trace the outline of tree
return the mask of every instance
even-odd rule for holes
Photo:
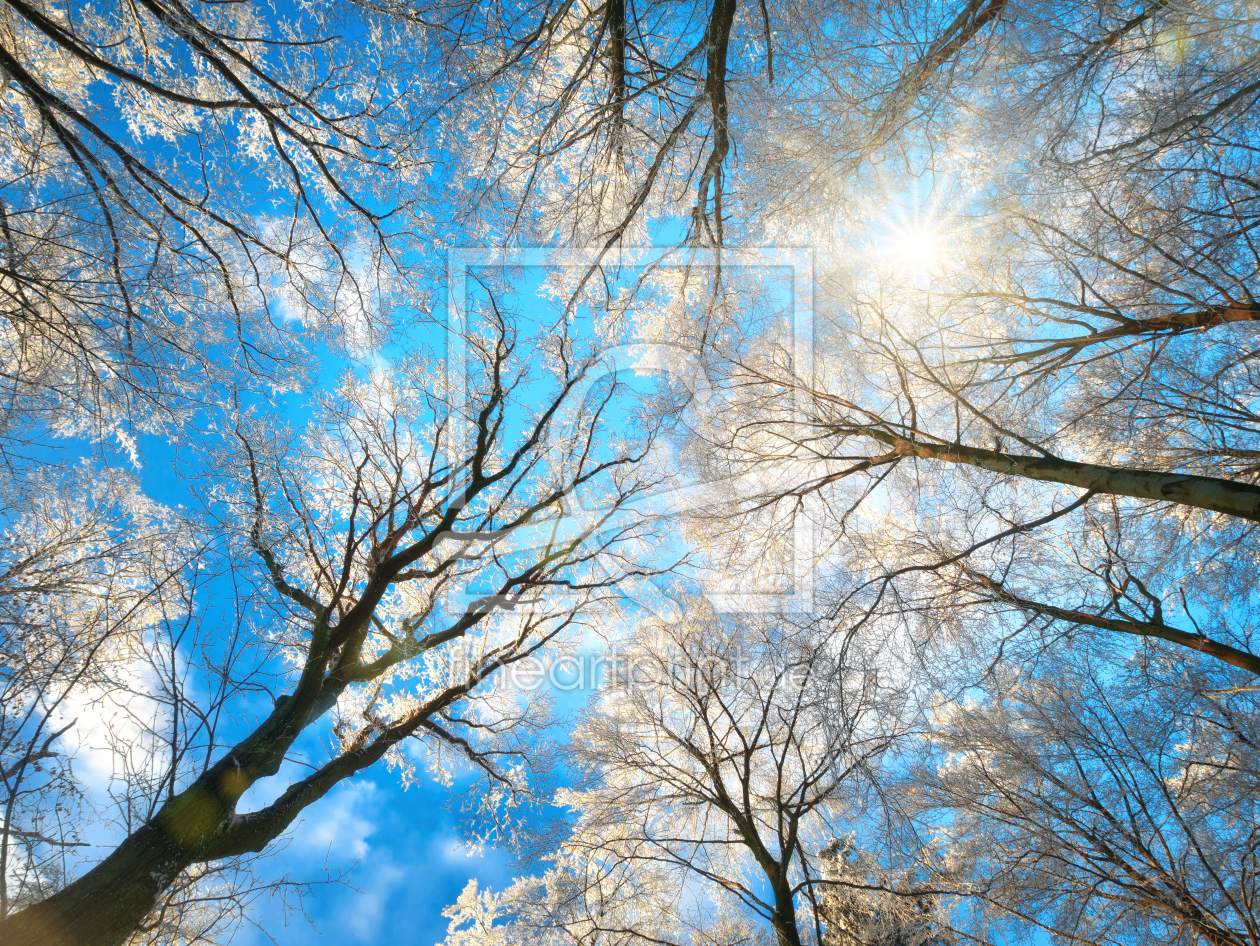
[[[1249,944],[1256,940],[1257,781],[1254,688],[1236,685],[1246,674],[1189,657],[1157,658],[1120,668],[1085,649],[1036,672],[1003,666],[998,683],[982,701],[940,706],[934,737],[938,754],[917,770],[915,793],[923,809],[947,813],[958,861],[975,868],[971,881],[984,897],[1063,938],[1087,943],[1190,942]]]
[[[16,941],[118,942],[134,933],[197,928],[196,887],[236,859],[264,849],[335,783],[379,760],[407,769],[402,740],[422,736],[439,776],[457,755],[484,775],[487,831],[528,791],[543,708],[491,687],[495,672],[594,623],[619,579],[660,570],[663,542],[631,507],[661,473],[639,463],[671,424],[680,456],[717,487],[684,532],[722,570],[779,579],[790,525],[818,526],[819,615],[790,615],[781,627],[705,618],[682,638],[635,639],[658,672],[641,690],[615,692],[581,724],[599,750],[575,750],[591,779],[570,794],[582,815],[552,872],[501,895],[463,897],[453,937],[669,936],[681,877],[759,910],[781,943],[803,939],[796,909],[813,894],[814,936],[942,937],[938,903],[877,856],[861,879],[827,851],[835,791],[867,776],[923,691],[1010,702],[1009,660],[1057,668],[1090,629],[1127,642],[1092,672],[1099,694],[1032,694],[1014,718],[960,735],[1007,749],[1042,706],[1089,708],[1129,672],[1125,660],[1170,661],[1166,644],[1210,656],[1234,689],[1258,669],[1252,532],[1260,514],[1254,398],[1256,17],[1246,5],[958,2],[949,4],[513,4],[352,3],[283,15],[248,4],[45,8],[12,0],[3,12],[0,190],[4,451],[15,476],[5,526],[36,523],[50,490],[22,445],[53,435],[128,439],[139,430],[181,436],[205,513],[173,536],[151,534],[163,512],[83,479],[56,527],[76,536],[66,548],[23,539],[49,573],[5,587],[4,856],[23,857],[0,930]],[[563,280],[566,317],[589,304],[605,332],[683,345],[709,375],[706,396],[670,385],[630,447],[606,433],[609,388],[580,399],[593,368],[559,314],[546,345],[528,353],[496,310],[473,345],[470,385],[407,356],[346,379],[300,434],[264,404],[302,384],[306,362],[377,342],[399,308],[427,314],[430,236],[510,247],[537,241],[593,248],[587,268]],[[76,782],[56,739],[68,693],[110,704],[136,735],[116,811],[127,840],[100,864],[75,878],[65,834],[40,828]],[[767,242],[818,247],[812,358],[780,318],[773,277],[732,265],[724,247]],[[1081,853],[1052,896],[1038,899],[1039,875],[996,871],[995,902],[1031,918],[1092,896]],[[234,813],[242,792],[279,772],[297,737],[329,727],[336,751],[251,815]],[[665,224],[683,247],[627,290],[603,268],[626,245],[655,238]],[[1128,712],[1152,731],[1181,724],[1178,702],[1118,711],[1092,739],[1114,755]],[[1237,916],[1201,922],[1150,897],[1129,900],[1123,923],[1172,914],[1207,938],[1234,935]],[[710,672],[734,628],[774,655],[768,669]],[[687,937],[731,942],[759,932],[696,903]],[[139,692],[114,671],[113,646],[156,673]],[[847,649],[882,627],[895,627],[896,658]],[[233,583],[221,623],[205,623],[196,601]],[[273,704],[243,730],[222,721],[264,692]],[[806,686],[783,689],[783,661],[808,664]],[[1003,827],[958,801],[977,838]],[[1150,778],[1118,786],[1117,800],[1156,791]],[[1140,746],[1144,766],[1168,751],[1158,739]],[[1211,896],[1164,864],[1194,902]],[[1215,821],[1194,830],[1243,848]],[[1077,744],[1089,735],[1047,729],[1044,738]],[[441,603],[471,582],[471,605]],[[603,490],[592,515],[576,494]]]
[[[263,850],[336,783],[383,759],[400,765],[403,740],[418,736],[436,747],[435,767],[449,772],[451,752],[479,770],[489,785],[480,810],[492,820],[528,789],[529,765],[510,764],[546,716],[505,690],[485,691],[495,672],[564,639],[635,564],[618,564],[618,550],[649,535],[650,522],[621,510],[643,487],[632,469],[649,442],[607,441],[599,433],[615,384],[582,403],[572,403],[592,366],[561,339],[551,339],[550,373],[531,373],[519,364],[528,360],[507,320],[491,316],[490,327],[471,342],[468,401],[445,389],[433,367],[419,360],[395,365],[389,376],[345,380],[302,436],[283,437],[274,425],[244,411],[229,418],[207,479],[231,560],[251,556],[259,568],[260,620],[290,663],[272,709],[242,734],[196,728],[168,782],[155,785],[151,811],[105,859],[49,897],[0,921],[6,943],[121,943],[152,910],[158,897],[188,868]],[[276,774],[296,738],[334,710],[335,750],[330,758],[247,816],[233,813],[238,799],[255,782]],[[464,607],[446,608],[443,596],[465,582],[490,584]],[[509,418],[527,389],[534,405],[519,430]],[[575,490],[601,501],[594,514],[569,505]],[[232,677],[232,694],[250,682]],[[245,660],[236,672],[259,672]]]
[[[413,195],[401,188],[416,185],[426,162],[408,111],[407,44],[386,39],[401,24],[344,4],[281,14],[255,4],[191,5],[157,1],[119,6],[6,4],[0,29],[0,63],[7,93],[0,108],[0,139],[5,157],[0,173],[0,333],[9,440],[37,438],[50,431],[118,441],[127,452],[134,432],[173,432],[210,391],[244,382],[292,388],[302,383],[303,327],[336,345],[364,345],[368,318],[388,297]],[[360,313],[359,325],[338,324],[347,310]]]
[[[727,93],[729,71],[737,67],[731,43],[741,41],[746,51],[768,36],[769,23],[760,12],[750,24],[735,2],[683,4],[610,2],[593,6],[545,3],[508,7],[473,4],[418,4],[407,13],[434,24],[443,70],[458,91],[451,96],[451,123],[467,131],[468,145],[458,157],[468,165],[469,204],[478,230],[494,242],[559,231],[564,243],[610,249],[628,238],[642,238],[651,218],[680,211],[691,218],[691,239],[721,243],[724,164],[731,147]],[[510,116],[501,108],[505,98],[517,104]]]
[[[818,900],[818,910],[824,930],[821,942],[827,946],[952,946],[959,940],[945,923],[938,896],[908,888],[904,878],[899,881],[881,869],[876,859],[856,848],[851,839],[833,840],[822,852],[823,876],[826,883]]]
[[[621,643],[608,685],[573,730],[569,753],[580,773],[558,799],[575,813],[571,832],[553,855],[555,867],[540,877],[523,879],[502,895],[485,895],[508,924],[474,923],[475,886],[453,910],[449,944],[495,943],[494,936],[558,936],[557,942],[589,942],[604,936],[623,943],[731,943],[760,940],[753,916],[780,946],[814,941],[820,931],[817,907],[825,840],[861,816],[863,796],[884,752],[904,725],[902,694],[878,677],[873,643],[855,636],[839,646],[784,616],[722,620],[695,601],[677,619],[648,619]]]
[[[1255,309],[1254,16],[1242,7],[1159,4],[1140,11],[1097,4],[1023,6],[963,2],[925,12],[895,5],[830,7],[762,7],[785,41],[775,42],[777,87],[761,82],[758,55],[731,57],[726,179],[724,242],[769,240],[818,247],[814,358],[802,366],[782,324],[756,324],[732,273],[700,304],[650,309],[635,326],[651,338],[685,339],[704,359],[713,397],[687,400],[689,429],[679,448],[700,478],[720,485],[689,531],[718,571],[741,574],[777,565],[784,534],[802,517],[821,527],[822,606],[836,619],[854,609],[911,623],[922,685],[981,686],[1008,659],[1051,660],[1086,629],[1120,635],[1144,659],[1169,659],[1164,644],[1194,649],[1239,670],[1255,670],[1253,531],[1257,515],[1252,372]],[[615,232],[595,226],[597,204],[571,198],[556,206],[566,239]],[[909,222],[896,218],[920,182],[929,191],[928,208]],[[563,182],[598,193],[585,165]]]
[[[75,709],[95,700],[104,700],[126,688],[122,680],[128,659],[163,613],[178,621],[183,601],[183,566],[196,549],[182,534],[175,514],[145,499],[128,475],[51,468],[33,481],[9,483],[4,497],[8,522],[0,581],[0,653],[3,657],[0,697],[0,919],[42,898],[64,878],[66,849],[80,846],[81,791],[60,738],[73,726]]]
[[[1125,659],[1180,662],[1166,644],[1207,654],[1223,667],[1187,666],[1245,688],[1260,665],[1254,637],[1254,337],[1254,80],[1241,71],[1255,51],[1254,18],[1238,9],[1153,8],[1113,26],[1114,11],[1084,6],[993,21],[986,40],[963,50],[968,68],[941,75],[939,110],[920,117],[925,135],[903,152],[902,171],[870,154],[867,173],[836,172],[850,144],[831,124],[845,93],[822,93],[786,139],[798,156],[764,178],[780,216],[767,223],[796,244],[819,244],[813,362],[802,365],[784,328],[720,337],[709,362],[711,394],[690,431],[689,454],[698,473],[723,485],[692,525],[720,570],[752,570],[801,519],[819,527],[820,606],[836,617],[855,607],[907,620],[917,633],[922,684],[974,697],[1012,664],[1033,679],[1090,631],[1121,638],[1093,688],[1062,683],[1052,701],[1029,688],[1025,715],[995,723],[992,743],[970,730],[948,743],[982,771],[993,743],[1019,743],[1021,765],[1038,766],[1037,747],[1067,738],[1046,730],[1078,719],[1126,673]],[[1000,838],[1014,809],[1026,842],[1039,824],[1038,857],[1073,860],[1052,882],[1019,870],[1017,831],[995,855],[993,870],[1009,883],[993,899],[1065,936],[1106,942],[1109,918],[1162,931],[1183,922],[1209,941],[1248,929],[1242,917],[1219,919],[1223,897],[1246,903],[1246,841],[1227,825],[1195,824],[1197,843],[1230,851],[1221,895],[1160,864],[1188,892],[1181,907],[1125,892],[1113,911],[1094,899],[1104,854],[1032,804],[1023,784],[1002,787],[1003,806],[969,808],[978,838]],[[1151,699],[1125,719],[1155,732],[1172,731],[1181,719],[1176,702]],[[1099,715],[1083,753],[1119,753],[1130,724]],[[1114,809],[1160,795],[1153,775],[1149,785],[1123,779],[1100,805]],[[1162,772],[1167,750],[1145,740],[1122,757],[1137,772]],[[929,195],[920,211],[896,211],[920,183]],[[1148,824],[1128,831],[1126,844],[1157,846]],[[1089,926],[1053,917],[1059,907],[1091,917]],[[945,778],[924,769],[919,778],[936,792]],[[966,767],[950,790],[960,794],[976,772]],[[867,228],[841,212],[854,205],[866,213]],[[1247,802],[1221,817],[1247,823]],[[982,840],[952,856],[987,853]],[[1194,928],[1195,909],[1218,918]],[[943,115],[960,119],[956,127],[929,124]],[[769,111],[768,125],[794,113]],[[991,700],[1009,692],[998,678]]]
[[[1012,610],[1033,619],[1162,638],[1254,671],[1260,668],[1244,609],[1222,620],[1216,603],[1226,596],[1250,608],[1250,566],[1197,569],[1191,563],[1245,549],[1259,510],[1250,405],[1255,270],[1252,104],[1257,90],[1239,70],[1255,45],[1252,20],[1240,11],[1153,11],[1099,32],[1112,13],[1081,6],[1056,18],[1039,9],[993,33],[965,50],[967,66],[940,80],[940,114],[965,116],[953,131],[925,123],[923,148],[906,152],[910,174],[875,165],[869,176],[827,178],[837,197],[821,218],[785,209],[770,221],[796,242],[825,239],[837,248],[820,256],[813,362],[798,366],[781,327],[722,338],[713,353],[710,382],[723,391],[692,429],[691,457],[706,476],[736,481],[713,505],[719,552],[747,569],[760,553],[744,540],[805,516],[878,588],[896,580],[918,608]],[[926,182],[931,204],[914,222],[897,223],[894,208],[907,179]],[[876,221],[853,236],[835,233],[830,214],[850,200]],[[817,89],[819,115],[830,116],[847,94]],[[782,175],[765,175],[768,187],[790,186],[793,163],[782,155]],[[1172,54],[1168,31],[1182,28],[1197,38]],[[958,23],[980,25],[982,7],[968,4]],[[867,200],[855,195],[856,179],[876,186]],[[997,102],[989,89],[997,83],[1013,91]]]
[[[733,237],[838,247],[819,261],[819,374],[802,376],[775,350],[780,340],[749,324],[746,288],[716,257],[714,284],[698,305],[634,316],[630,300],[606,300],[647,336],[694,344],[733,393],[713,402],[718,430],[695,433],[728,463],[789,460],[800,467],[774,490],[744,481],[746,509],[823,493],[825,530],[852,531],[850,504],[901,481],[910,491],[961,477],[971,483],[1047,482],[1134,499],[1168,502],[1253,521],[1260,493],[1249,479],[1251,420],[1236,364],[1247,363],[1254,200],[1248,108],[1258,93],[1246,67],[1255,43],[1250,15],[1240,9],[1191,10],[1165,6],[1133,16],[1104,6],[1009,8],[1003,3],[970,3],[929,13],[893,6],[739,8],[707,46],[728,71],[694,74],[648,52],[706,21],[701,13],[643,16],[622,47],[619,6],[483,20],[458,7],[449,34],[498,50],[466,85],[484,93],[461,119],[480,133],[470,153],[488,184],[471,203],[498,240],[540,221],[538,235],[609,251],[636,225],[691,212],[682,204],[644,203],[652,193],[683,193],[699,180],[692,210],[702,216],[721,199],[728,213],[702,226],[694,213],[685,242],[720,246]],[[1102,615],[1093,601],[1063,602],[1033,589],[1007,588],[1019,601],[1096,619],[1093,626],[1159,634],[1255,666],[1244,632],[1197,640],[1193,614],[1179,624]],[[928,181],[937,218],[898,227],[888,220],[912,178]],[[721,87],[723,105],[710,101],[712,152],[666,121]],[[647,166],[608,174],[614,154],[642,128],[654,130],[628,152],[656,155]],[[538,104],[523,124],[489,119],[508,93]],[[872,274],[863,249],[872,232],[892,248]],[[784,410],[783,389],[813,400],[809,418]],[[1247,525],[1218,520],[1216,534],[1229,546]],[[627,122],[622,102],[660,105]],[[967,525],[981,534],[1012,527],[1007,520]],[[747,419],[732,430],[724,419],[733,409]],[[987,585],[968,577],[967,601]],[[862,481],[850,492],[838,486],[846,474]],[[1203,589],[1197,605],[1209,611],[1213,592]],[[452,64],[473,61],[444,45]],[[1187,332],[1210,332],[1208,349]],[[1220,396],[1203,404],[1203,384]],[[991,593],[988,605],[1014,603]]]

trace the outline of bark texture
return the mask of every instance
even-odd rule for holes
[[[1260,522],[1260,486],[1200,475],[1138,470],[1071,461],[1051,456],[1016,455],[955,444],[942,444],[908,440],[874,429],[869,435],[891,447],[900,456],[964,464],[1007,475],[1073,486],[1099,493],[1175,503]]]

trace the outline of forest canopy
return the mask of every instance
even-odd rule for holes
[[[339,0],[328,3],[0,0],[0,858],[0,942],[17,946],[227,943],[276,899],[299,906],[325,865],[285,874],[268,859],[295,837],[337,835],[328,800],[356,779],[443,790],[465,841],[510,858],[510,882],[469,884],[429,919],[449,946],[946,946],[1008,942],[1260,945],[1260,545],[1260,139],[1260,10],[1252,0],[844,2]],[[558,693],[554,669],[595,655],[578,700]],[[432,884],[426,864],[408,865],[408,885]]]

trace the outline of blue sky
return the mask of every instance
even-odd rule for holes
[[[292,839],[263,870],[288,875],[294,880],[317,880],[325,867],[333,875],[345,870],[344,883],[317,884],[306,894],[304,904],[310,923],[299,914],[285,916],[278,903],[261,903],[255,917],[267,935],[254,928],[244,928],[234,941],[242,946],[268,943],[269,937],[282,944],[304,944],[316,941],[360,943],[433,944],[445,938],[446,922],[440,913],[474,876],[484,885],[501,887],[510,881],[507,855],[491,849],[472,855],[460,844],[456,819],[447,806],[448,792],[426,781],[405,791],[388,772],[373,770],[364,777],[342,784],[308,811]]]

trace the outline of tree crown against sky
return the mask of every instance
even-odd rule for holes
[[[337,786],[374,765],[460,784],[456,760],[477,776],[472,819],[504,846],[531,835],[524,803],[549,797],[555,730],[545,702],[502,687],[505,667],[574,648],[588,628],[661,671],[639,689],[609,688],[571,730],[567,795],[577,819],[550,839],[552,862],[499,894],[470,888],[452,909],[452,942],[810,942],[942,943],[1037,927],[1087,943],[1135,942],[1152,930],[1189,941],[1254,943],[1254,605],[1252,531],[1260,516],[1254,425],[1256,13],[1248,4],[959,4],[355,3],[315,7],[163,3],[52,6],[9,0],[0,30],[3,129],[4,547],[2,585],[0,936],[16,942],[81,944],[191,940],[241,916],[248,867]],[[508,313],[511,276],[484,273],[461,333],[435,334],[445,245],[513,249],[539,242],[576,251],[537,320]],[[782,589],[787,557],[809,556],[814,605],[755,617],[627,619],[627,599],[686,547],[674,580],[694,595],[721,589],[728,578]],[[805,349],[784,321],[775,276],[740,263],[737,248],[770,244],[812,247],[812,334]],[[599,345],[630,341],[672,345],[693,368],[624,409],[625,384],[597,379]],[[69,737],[104,708],[113,772],[96,796],[74,768]],[[181,509],[138,489],[135,463],[170,461],[186,486]],[[629,277],[623,249],[674,234],[679,251]],[[662,521],[649,493],[682,477],[699,485]],[[101,858],[83,850],[86,823],[105,811],[113,832]],[[736,642],[775,659],[715,673]],[[48,450],[76,436],[89,464],[50,462]],[[785,690],[775,675],[795,654],[811,671]],[[425,353],[439,339],[468,355],[453,366]]]
[[[779,944],[801,944],[821,929],[811,912],[824,892],[819,878],[827,869],[819,853],[858,813],[883,756],[903,724],[905,694],[879,680],[869,641],[838,654],[780,621],[721,621],[697,601],[677,621],[646,620],[622,646],[623,669],[575,724],[568,754],[578,774],[559,800],[577,812],[576,824],[546,875],[523,878],[504,894],[478,896],[475,880],[453,910],[448,943],[484,943],[485,910],[499,912],[509,936],[547,936],[562,929],[575,940],[613,934],[627,943],[728,941],[770,933]]]

